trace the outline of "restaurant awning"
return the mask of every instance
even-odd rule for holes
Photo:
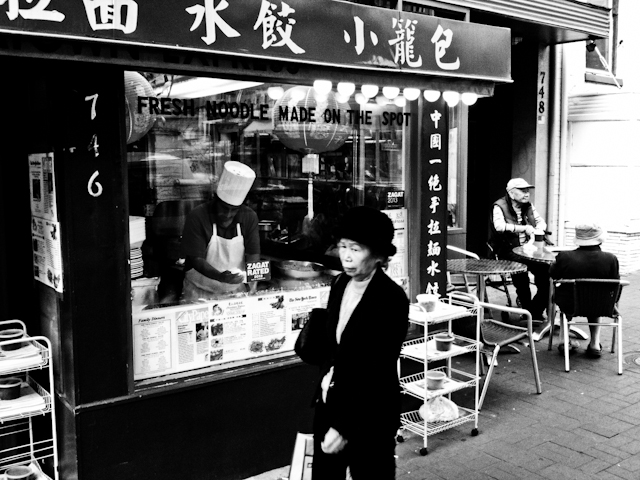
[[[465,7],[471,9],[470,22],[479,23],[510,28],[514,37],[532,38],[543,44],[554,44],[581,41],[591,38],[608,38],[610,30],[610,9],[606,6],[609,2],[605,0],[580,1],[576,0],[445,0],[445,3]]]

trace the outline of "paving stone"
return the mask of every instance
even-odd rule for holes
[[[638,476],[637,472],[633,472],[625,469],[618,465],[614,465],[605,471],[606,472],[616,476],[618,478],[629,480],[637,480]],[[600,472],[600,474],[604,472]]]
[[[536,395],[528,347],[523,347],[520,354],[501,354],[478,421],[479,435],[471,438],[471,422],[428,438],[429,454],[423,457],[417,452],[423,445],[423,438],[410,432],[404,432],[405,441],[396,447],[399,480],[561,480],[565,479],[640,480],[640,366],[625,365],[624,375],[617,375],[616,356],[608,354],[595,361],[579,353],[571,358],[571,372],[565,372],[562,358],[557,351],[558,337],[556,333],[552,352],[547,350],[547,337],[535,344],[543,392]],[[640,295],[640,271],[624,277],[632,283],[623,293],[620,307],[625,323],[623,342],[625,352],[640,352]],[[454,401],[461,405],[473,405],[473,390],[465,389],[453,395]],[[466,355],[455,359],[456,368],[465,369],[472,365],[473,355]],[[610,347],[610,334],[603,332],[604,348]],[[276,480],[280,477],[263,474],[259,480]]]
[[[603,471],[611,467],[611,464],[595,458],[590,461],[578,467],[578,471],[579,470],[585,473],[593,475]]]

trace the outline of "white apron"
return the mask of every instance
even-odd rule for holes
[[[244,239],[239,222],[237,226],[237,236],[230,239],[221,238],[217,234],[217,226],[214,222],[212,235],[207,248],[206,261],[219,271],[244,271],[245,255]],[[206,277],[192,267],[185,275],[183,286],[183,299],[187,301],[193,301],[201,298],[210,299],[219,294],[230,293],[245,289],[245,284],[228,284]]]

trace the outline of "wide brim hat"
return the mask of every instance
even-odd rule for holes
[[[577,224],[575,227],[575,236],[574,243],[578,246],[591,246],[600,245],[605,240],[607,231],[595,224]]]
[[[256,176],[255,172],[248,166],[242,163],[235,161],[228,161],[223,165],[223,170],[217,188],[216,193],[219,199],[228,204],[234,206],[240,206],[244,201],[255,180]]]
[[[530,184],[525,180],[522,178],[513,178],[507,183],[506,190],[507,192],[515,188],[535,188],[534,185]]]
[[[373,254],[390,257],[396,254],[396,248],[393,244],[394,234],[394,228],[393,223],[387,215],[373,208],[364,206],[360,206],[349,209],[340,221],[333,233],[336,240],[344,239],[348,239],[364,245],[370,249]]]

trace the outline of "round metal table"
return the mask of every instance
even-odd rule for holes
[[[511,274],[525,272],[527,271],[527,266],[518,262],[506,260],[464,258],[466,259],[451,259],[447,260],[447,270],[452,273],[474,274],[478,276],[478,298],[483,301],[485,293],[485,276],[490,275]]]
[[[526,249],[521,246],[512,249],[515,256],[529,261],[544,263],[549,265],[554,264],[558,251],[565,251],[574,250],[576,247],[545,247],[533,249]],[[540,325],[533,333],[534,340],[538,341],[551,331],[551,319],[554,318],[554,326],[560,326],[559,319],[555,319],[555,305],[553,302],[554,283],[552,278],[549,279],[550,284],[547,311],[547,320]],[[578,328],[570,325],[568,330],[578,337],[584,340],[590,337]]]

